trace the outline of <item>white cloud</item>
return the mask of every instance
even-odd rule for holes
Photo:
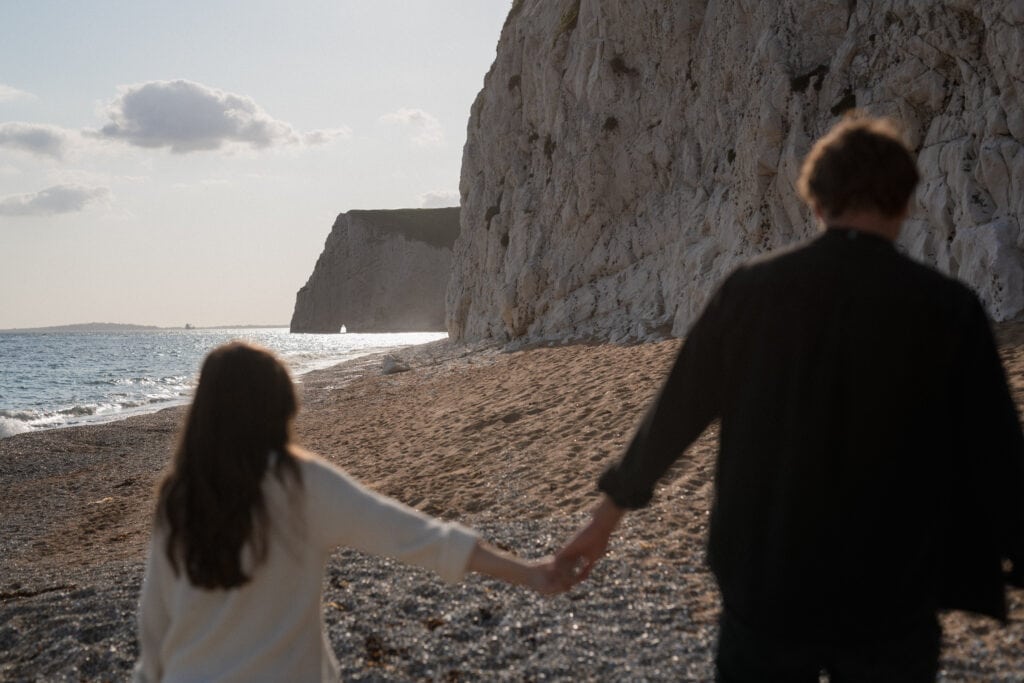
[[[136,185],[148,182],[150,177],[143,175],[131,175],[123,173],[117,174],[108,172],[96,171],[79,168],[59,168],[47,174],[53,185],[71,185],[80,186],[103,187],[121,184],[132,184]]]
[[[419,146],[434,147],[442,145],[444,141],[444,134],[440,123],[436,117],[426,111],[419,109],[404,108],[381,116],[380,120],[386,123],[397,124],[408,128],[411,141]]]
[[[132,145],[148,148],[167,148],[176,153],[218,149],[227,144],[236,143],[259,149],[288,144],[322,144],[347,134],[347,129],[316,131],[303,134],[287,123],[273,118],[263,110],[249,97],[226,92],[192,81],[177,80],[173,81],[155,81],[121,88],[119,97],[110,104],[106,111],[109,122],[94,134],[101,138],[125,141]]]
[[[26,99],[35,99],[35,95],[4,84],[0,82],[0,103]]]
[[[460,206],[460,197],[458,192],[441,190],[443,191],[433,191],[424,193],[419,195],[419,204],[420,208],[439,208]]]
[[[313,130],[302,135],[303,142],[308,145],[317,145],[326,144],[338,140],[350,139],[353,133],[349,127],[344,126],[339,128],[331,129]]]
[[[178,190],[195,191],[200,190],[217,189],[232,186],[236,184],[233,180],[225,178],[207,178],[192,182],[179,182],[172,185],[173,188]]]
[[[35,193],[10,196],[0,199],[0,215],[9,216],[41,216],[77,212],[85,209],[87,205],[107,198],[110,193],[107,188],[76,185],[57,185]]]
[[[0,147],[7,147],[60,160],[71,143],[73,132],[58,127],[49,125],[17,122],[0,123]]]

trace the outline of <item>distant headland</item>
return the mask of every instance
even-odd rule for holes
[[[337,333],[342,328],[355,332],[441,331],[445,329],[445,295],[451,268],[452,248],[460,230],[459,207],[383,210],[351,210],[338,215],[312,273],[306,284],[298,292],[289,331],[303,333]]]

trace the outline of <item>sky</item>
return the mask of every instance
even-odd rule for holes
[[[497,41],[512,0],[180,0],[150,0],[1,0],[0,5],[0,330],[105,321],[171,327],[289,323],[297,291],[308,279],[337,214],[348,210],[455,206],[469,110],[494,59]]]

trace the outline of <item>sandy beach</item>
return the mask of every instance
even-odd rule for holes
[[[380,357],[369,357],[302,377],[303,408],[296,426],[298,441],[379,491],[432,514],[478,527],[490,540],[530,557],[552,553],[583,520],[597,497],[594,484],[599,472],[625,445],[680,344],[676,340],[636,346],[567,346],[503,353],[492,347],[456,347],[442,341],[397,353],[411,371],[382,375]],[[676,465],[649,508],[628,516],[607,557],[590,580],[564,596],[546,600],[477,576],[451,588],[429,573],[345,550],[335,552],[325,576],[325,620],[346,680],[710,680],[718,600],[703,558],[717,434],[712,426]],[[121,680],[128,675],[136,654],[134,618],[156,484],[168,460],[183,409],[177,408],[108,424],[24,434],[0,441],[0,680]],[[1013,591],[1009,626],[958,613],[946,616],[942,680],[1024,681],[1024,591]],[[1024,408],[1024,322],[998,326],[1000,346],[1019,410]]]

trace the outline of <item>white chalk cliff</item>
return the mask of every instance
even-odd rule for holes
[[[445,327],[445,290],[450,271],[452,247],[459,230],[459,212],[457,208],[362,211],[354,210],[339,215],[326,241],[324,249],[307,283],[299,290],[290,327],[292,332],[337,333],[342,325],[352,332],[438,331]]]
[[[898,118],[917,153],[923,177],[901,245],[909,254],[965,281],[977,292],[997,321],[1024,315],[1024,0],[919,0],[515,0],[503,30],[494,63],[471,112],[461,176],[462,226],[447,292],[447,328],[452,338],[513,340],[570,339],[628,340],[684,335],[715,286],[739,261],[814,234],[815,224],[793,189],[800,165],[811,144],[851,106]]]

